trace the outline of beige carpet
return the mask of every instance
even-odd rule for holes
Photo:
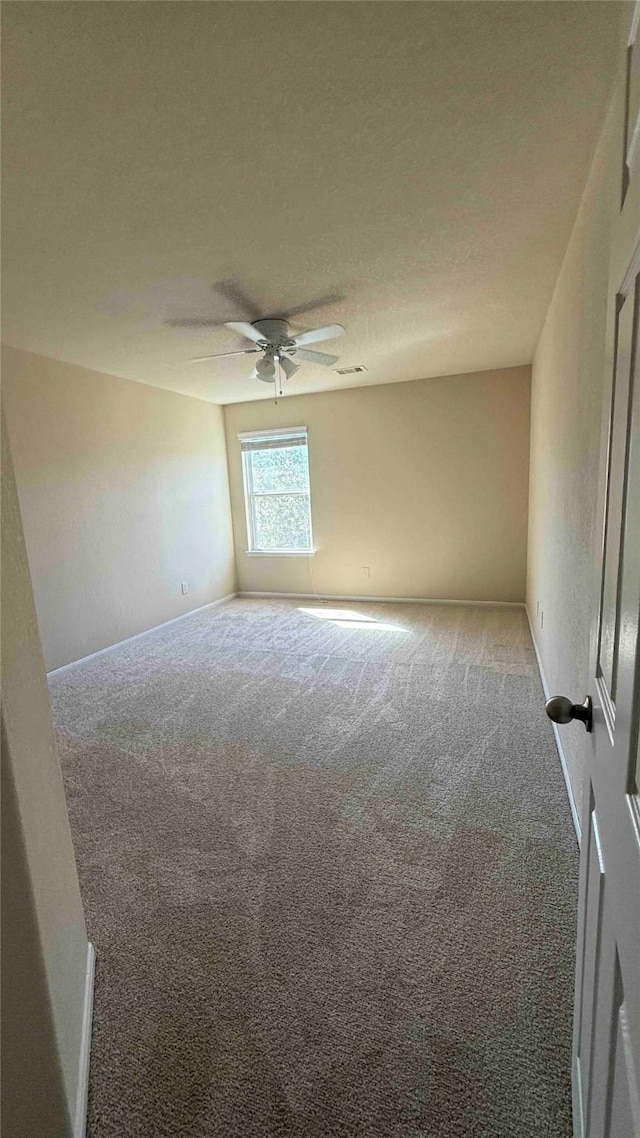
[[[571,1134],[569,1068],[577,851],[566,795],[522,610],[420,606],[237,600],[187,619],[52,679],[51,689],[89,931],[98,953],[89,1138],[304,1138],[567,1138]]]

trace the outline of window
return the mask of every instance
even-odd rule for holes
[[[252,433],[243,433],[238,436],[241,443],[249,551],[253,553],[313,553],[311,521],[307,439],[306,427]]]

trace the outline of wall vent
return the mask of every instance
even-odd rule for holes
[[[346,375],[366,372],[367,368],[363,365],[356,365],[352,366],[338,369],[334,369],[336,374],[342,375]]]

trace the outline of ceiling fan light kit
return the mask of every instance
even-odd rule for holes
[[[298,364],[294,363],[292,359],[285,356],[281,356],[279,361],[283,371],[287,379],[292,378],[300,368]]]
[[[300,360],[331,368],[340,358],[331,354],[308,349],[307,345],[323,340],[336,338],[344,333],[343,325],[331,324],[297,334],[292,333],[287,320],[283,318],[264,318],[253,322],[243,321],[225,321],[226,327],[252,341],[257,346],[232,352],[217,353],[212,355],[193,358],[191,362],[197,363],[219,358],[249,354],[260,354],[261,358],[256,363],[251,376],[264,382],[275,384],[279,366],[281,374],[290,380],[300,369]]]
[[[276,371],[275,368],[275,356],[265,351],[264,356],[255,364],[255,372],[258,379],[267,382],[275,382]]]

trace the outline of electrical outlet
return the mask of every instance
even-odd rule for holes
[[[367,579],[371,578],[370,577],[370,567],[368,566],[363,566],[361,569],[362,576]]]
[[[182,580],[181,585],[181,591],[182,595],[186,595],[188,592],[188,582]]]

